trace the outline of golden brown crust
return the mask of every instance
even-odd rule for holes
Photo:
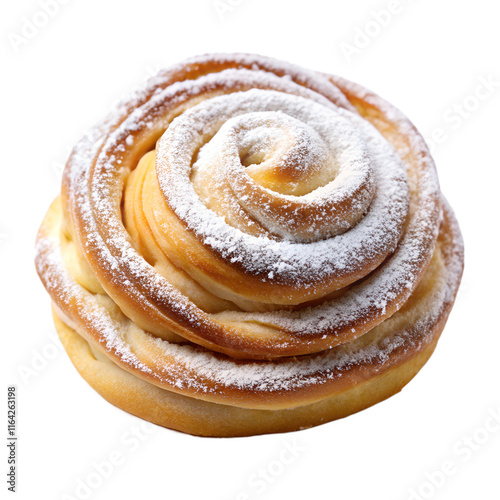
[[[272,433],[288,432],[311,427],[342,418],[362,410],[384,400],[398,392],[413,378],[427,361],[434,350],[436,342],[431,343],[421,352],[407,363],[361,383],[343,392],[313,404],[284,410],[265,410],[241,408],[202,401],[164,390],[130,374],[103,356],[96,357],[88,343],[73,330],[61,321],[55,312],[54,320],[60,338],[71,360],[80,374],[101,396],[114,405],[132,414],[161,426],[199,436],[218,437],[233,437]]]
[[[177,345],[156,340],[154,336],[140,329],[101,294],[91,294],[75,282],[70,273],[59,265],[57,256],[60,252],[54,235],[58,235],[61,213],[56,199],[41,228],[40,239],[48,244],[39,255],[39,270],[62,318],[73,326],[89,341],[122,368],[151,383],[165,389],[208,401],[250,408],[255,407],[275,409],[292,407],[312,403],[353,386],[378,374],[408,362],[429,344],[436,340],[452,307],[457,281],[456,270],[461,268],[461,249],[459,236],[452,214],[447,210],[433,260],[415,292],[400,311],[354,342],[313,356],[298,358],[285,358],[271,365],[277,369],[270,374],[260,371],[270,366],[268,362],[238,361],[203,350],[194,351],[190,346],[172,348]],[[229,378],[225,380],[216,377],[218,371],[238,370],[236,380]],[[201,365],[201,369],[189,367],[194,358]],[[212,371],[207,371],[212,362]]]
[[[61,198],[53,203],[42,225],[37,242],[37,269],[57,311],[56,326],[74,363],[91,385],[117,406],[161,425],[201,435],[241,435],[292,430],[339,418],[390,396],[410,380],[430,356],[454,302],[463,267],[463,244],[453,213],[441,195],[433,162],[421,136],[401,112],[365,89],[337,77],[315,73],[257,55],[205,55],[164,71],[77,144],[65,169]]]

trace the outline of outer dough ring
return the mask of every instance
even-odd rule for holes
[[[353,414],[388,398],[401,390],[419,371],[431,356],[446,321],[446,316],[437,324],[431,334],[435,339],[417,355],[405,363],[340,393],[315,403],[290,409],[276,410],[247,409],[208,402],[180,395],[160,388],[123,370],[104,356],[95,357],[88,342],[62,321],[54,311],[54,322],[61,341],[72,362],[82,377],[107,401],[127,412],[158,425],[198,436],[233,437],[294,431],[315,426]]]
[[[448,242],[445,250],[447,265],[444,276],[431,274],[421,282],[415,296],[428,297],[427,304],[416,305],[420,310],[419,318],[405,318],[403,323],[396,322],[396,329],[392,335],[402,334],[402,344],[394,337],[394,349],[390,350],[388,356],[379,351],[380,358],[368,359],[367,364],[363,362],[359,363],[352,357],[353,365],[341,370],[338,377],[328,386],[319,385],[313,376],[313,384],[308,384],[306,393],[292,389],[283,393],[286,400],[279,404],[278,400],[281,390],[266,392],[265,411],[280,411],[294,407],[310,407],[317,402],[348,391],[369,380],[406,364],[416,357],[431,344],[435,343],[446,321],[453,304],[463,266],[463,249],[459,229],[449,206],[446,210],[448,214],[449,233],[445,229],[444,236]],[[229,406],[252,409],[264,408],[263,401],[255,395],[253,389],[245,388],[234,392],[229,385],[223,395],[220,387],[213,393],[196,391],[189,387],[180,388],[163,379],[159,380],[121,355],[110,356],[107,348],[103,350],[104,335],[100,321],[95,325],[89,325],[84,316],[72,319],[72,309],[77,303],[73,303],[76,297],[71,289],[57,288],[58,279],[53,280],[61,271],[56,268],[54,276],[49,275],[49,280],[55,288],[51,293],[57,310],[61,311],[63,320],[77,330],[78,334],[91,342],[92,350],[96,349],[96,357],[104,356],[134,375],[164,390],[224,407]],[[53,230],[55,221],[52,211],[54,204],[47,215],[46,224],[42,225],[40,236],[44,241],[46,230]],[[60,258],[49,254],[43,257],[50,269],[51,262]],[[317,395],[317,388],[325,387],[329,390]],[[369,402],[364,407],[374,404],[369,396]],[[400,389],[412,377],[400,384]],[[304,427],[299,422],[295,428]],[[444,297],[439,290],[445,291]],[[381,397],[374,402],[385,398]]]

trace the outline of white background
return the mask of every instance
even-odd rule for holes
[[[375,14],[395,5],[387,0],[326,1],[221,0],[218,11],[211,0],[183,1],[68,0],[45,24],[20,43],[23,26],[42,12],[38,0],[3,1],[0,22],[2,35],[1,124],[2,158],[0,184],[1,277],[3,386],[17,384],[19,396],[18,499],[125,498],[233,500],[239,498],[271,499],[442,499],[499,499],[500,424],[485,430],[489,414],[500,411],[500,380],[498,310],[498,225],[500,76],[498,12],[494,0],[461,1],[401,0],[391,19]],[[141,421],[109,405],[82,380],[53,336],[48,297],[37,278],[32,261],[35,233],[45,210],[58,192],[61,163],[82,132],[104,116],[122,95],[142,83],[149,74],[192,55],[215,51],[262,53],[349,78],[374,90],[404,111],[426,137],[442,137],[433,150],[442,186],[460,221],[466,244],[466,269],[458,300],[433,358],[399,395],[349,418],[298,433],[237,439],[198,438],[148,425],[138,438],[131,435]],[[107,477],[96,476],[94,463],[108,460],[110,456],[122,458]],[[298,448],[292,463],[279,465],[280,454],[287,445]],[[478,86],[483,78],[495,82],[488,91]],[[357,53],[347,58],[344,44],[354,45]],[[88,492],[76,486],[89,479],[93,487]],[[444,477],[438,472],[444,465],[454,471]],[[270,481],[255,481],[266,470]],[[359,34],[368,30],[368,40]]]

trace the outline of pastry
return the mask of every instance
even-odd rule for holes
[[[257,55],[218,54],[195,57],[159,73],[81,139],[70,155],[64,171],[61,194],[50,207],[37,237],[36,267],[51,298],[57,332],[75,367],[94,389],[114,405],[151,422],[188,433],[207,436],[238,436],[290,431],[317,425],[362,410],[396,393],[419,371],[432,353],[454,302],[463,269],[463,242],[453,212],[441,194],[433,160],[421,135],[401,112],[365,88],[340,78]]]

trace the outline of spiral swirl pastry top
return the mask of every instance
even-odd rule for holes
[[[37,269],[53,300],[61,337],[79,370],[105,396],[119,406],[161,424],[200,434],[246,434],[292,429],[344,415],[383,398],[353,403],[364,382],[387,397],[407,382],[427,359],[442,329],[458,288],[463,265],[461,236],[452,213],[441,195],[433,162],[420,134],[399,111],[358,85],[267,58],[250,55],[210,55],[191,59],[159,74],[119,106],[109,118],[89,132],[74,149],[65,168],[61,197],[52,205],[38,237]],[[145,393],[141,393],[142,406],[123,402],[88,366],[72,346],[81,345],[116,378],[145,390],[168,416],[151,416]],[[194,403],[204,424],[179,424]],[[380,382],[399,372],[398,383]],[[295,408],[296,417],[282,411]],[[260,428],[251,424],[258,414]],[[340,393],[347,401],[342,408]]]

